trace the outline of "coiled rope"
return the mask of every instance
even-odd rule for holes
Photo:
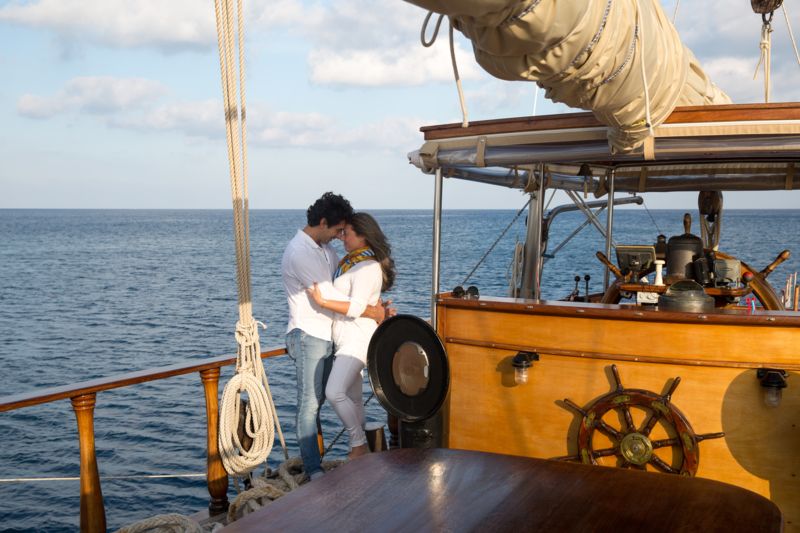
[[[179,533],[203,533],[207,530],[201,526],[197,522],[186,516],[178,514],[164,514],[134,523],[119,529],[116,533],[142,533],[149,532],[168,533],[172,532]]]
[[[234,8],[232,0],[215,0],[215,11],[221,74],[233,210],[237,272],[239,320],[236,326],[235,336],[238,344],[236,374],[224,388],[220,413],[219,444],[221,458],[225,469],[231,475],[244,476],[266,460],[273,446],[275,428],[277,427],[284,453],[288,457],[284,440],[260,355],[258,324],[253,318],[251,293],[247,163],[243,9],[241,0],[237,1],[236,11],[237,25],[234,31]],[[245,449],[237,434],[239,415],[242,408],[242,396],[246,392],[247,398],[244,433],[253,440],[249,449]],[[238,82],[239,106],[236,102],[237,84],[234,69],[234,33],[238,46]]]

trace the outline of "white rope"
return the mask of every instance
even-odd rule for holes
[[[225,468],[230,474],[240,476],[247,474],[265,461],[272,449],[275,425],[274,410],[261,358],[256,322],[252,320],[248,326],[237,322],[236,335],[239,347],[236,369],[236,373],[226,385],[222,395],[219,425],[219,443],[221,459]],[[244,432],[252,441],[249,450],[245,450],[237,432],[242,406],[242,392],[247,394],[248,402],[245,414]]]
[[[178,514],[164,514],[142,520],[119,529],[116,533],[134,533],[155,532],[164,533],[168,532],[183,533],[201,533],[205,531],[198,523],[188,517]]]
[[[453,23],[451,19],[449,22],[449,42],[452,68],[459,98],[459,102],[462,114],[462,127],[468,127],[469,123],[465,99],[456,60],[454,45],[454,40]],[[425,36],[429,22],[434,12],[429,10],[423,22],[420,33],[420,39],[421,43],[425,48],[430,47],[435,43],[444,15],[440,14],[437,20],[433,33],[430,40],[426,40]]]
[[[454,45],[454,29],[452,19],[449,22],[449,41],[451,60],[454,76],[456,82],[462,116],[462,127],[468,127],[469,123],[465,99],[456,60]]]
[[[654,135],[653,124],[651,116],[651,104],[645,62],[645,49],[644,26],[642,23],[641,10],[640,5],[638,0],[635,0],[636,4],[637,18],[637,26],[641,29],[639,33],[641,75],[644,89],[646,125],[651,137]]]
[[[253,319],[250,275],[249,210],[247,166],[243,7],[242,0],[238,0],[236,8],[237,25],[234,31],[234,9],[232,0],[215,0],[215,10],[229,162],[230,179],[232,195],[239,304],[239,318],[235,334],[238,344],[236,374],[224,388],[220,410],[219,445],[223,465],[228,473],[235,476],[245,475],[265,461],[273,447],[275,427],[277,427],[284,450],[284,455],[288,456],[260,354],[258,323]],[[245,434],[253,440],[249,449],[245,450],[237,434],[243,394],[247,395],[248,401],[245,414]],[[238,80],[239,102],[236,106],[237,80],[234,71],[234,32],[238,47]]]
[[[437,20],[432,37],[429,41],[425,39],[425,35],[428,23],[429,23],[430,19],[434,12],[433,11],[429,11],[425,18],[425,19],[421,28],[420,37],[421,43],[425,48],[432,46],[435,42],[437,38],[441,23],[445,15],[440,14]]]
[[[761,52],[754,74],[753,79],[756,79],[760,68],[763,62],[764,68],[764,99],[765,103],[769,103],[770,87],[771,59],[771,36],[772,30],[771,25],[762,14],[763,21],[760,42],[759,44]]]
[[[798,53],[798,49],[793,32],[788,13],[786,9],[785,4],[782,4],[782,9],[787,26],[788,31],[793,48],[798,64],[800,64],[800,53]]]

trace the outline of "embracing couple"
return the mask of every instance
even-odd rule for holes
[[[349,434],[352,458],[368,452],[364,427],[365,420],[362,399],[362,370],[365,366],[369,341],[378,324],[394,310],[384,305],[380,298],[381,292],[390,289],[395,277],[395,269],[387,239],[372,216],[366,213],[354,213],[350,203],[341,196],[328,192],[307,209],[307,223],[288,244],[282,259],[282,278],[288,301],[289,313],[286,341],[288,354],[295,361],[297,381],[297,438],[306,474],[313,480],[323,474],[317,436],[317,422],[321,405],[327,397]],[[335,238],[343,241],[346,254],[340,261],[331,243]]]

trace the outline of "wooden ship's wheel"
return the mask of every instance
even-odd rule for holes
[[[623,388],[616,365],[610,367],[616,383],[616,389],[582,408],[567,398],[563,402],[582,416],[577,437],[578,455],[556,458],[598,465],[601,457],[615,457],[619,467],[646,470],[648,465],[661,472],[691,476],[695,476],[699,463],[699,443],[704,440],[724,437],[724,433],[695,434],[687,419],[671,402],[671,397],[680,382],[679,376],[673,380],[666,394],[661,395],[645,390]],[[597,432],[604,435],[611,444],[605,447],[595,448]],[[655,439],[650,434],[659,425],[665,433],[665,438]],[[640,423],[635,423],[632,410],[643,411],[644,417]],[[666,451],[672,451],[672,461],[665,460]],[[611,420],[616,413],[618,424]]]

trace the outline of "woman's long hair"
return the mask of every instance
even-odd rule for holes
[[[386,237],[378,224],[372,216],[364,212],[357,212],[353,216],[350,222],[355,233],[359,236],[364,238],[367,245],[373,250],[376,260],[381,264],[383,275],[383,280],[382,291],[388,291],[393,285],[396,275],[394,262],[391,256],[391,247]]]

